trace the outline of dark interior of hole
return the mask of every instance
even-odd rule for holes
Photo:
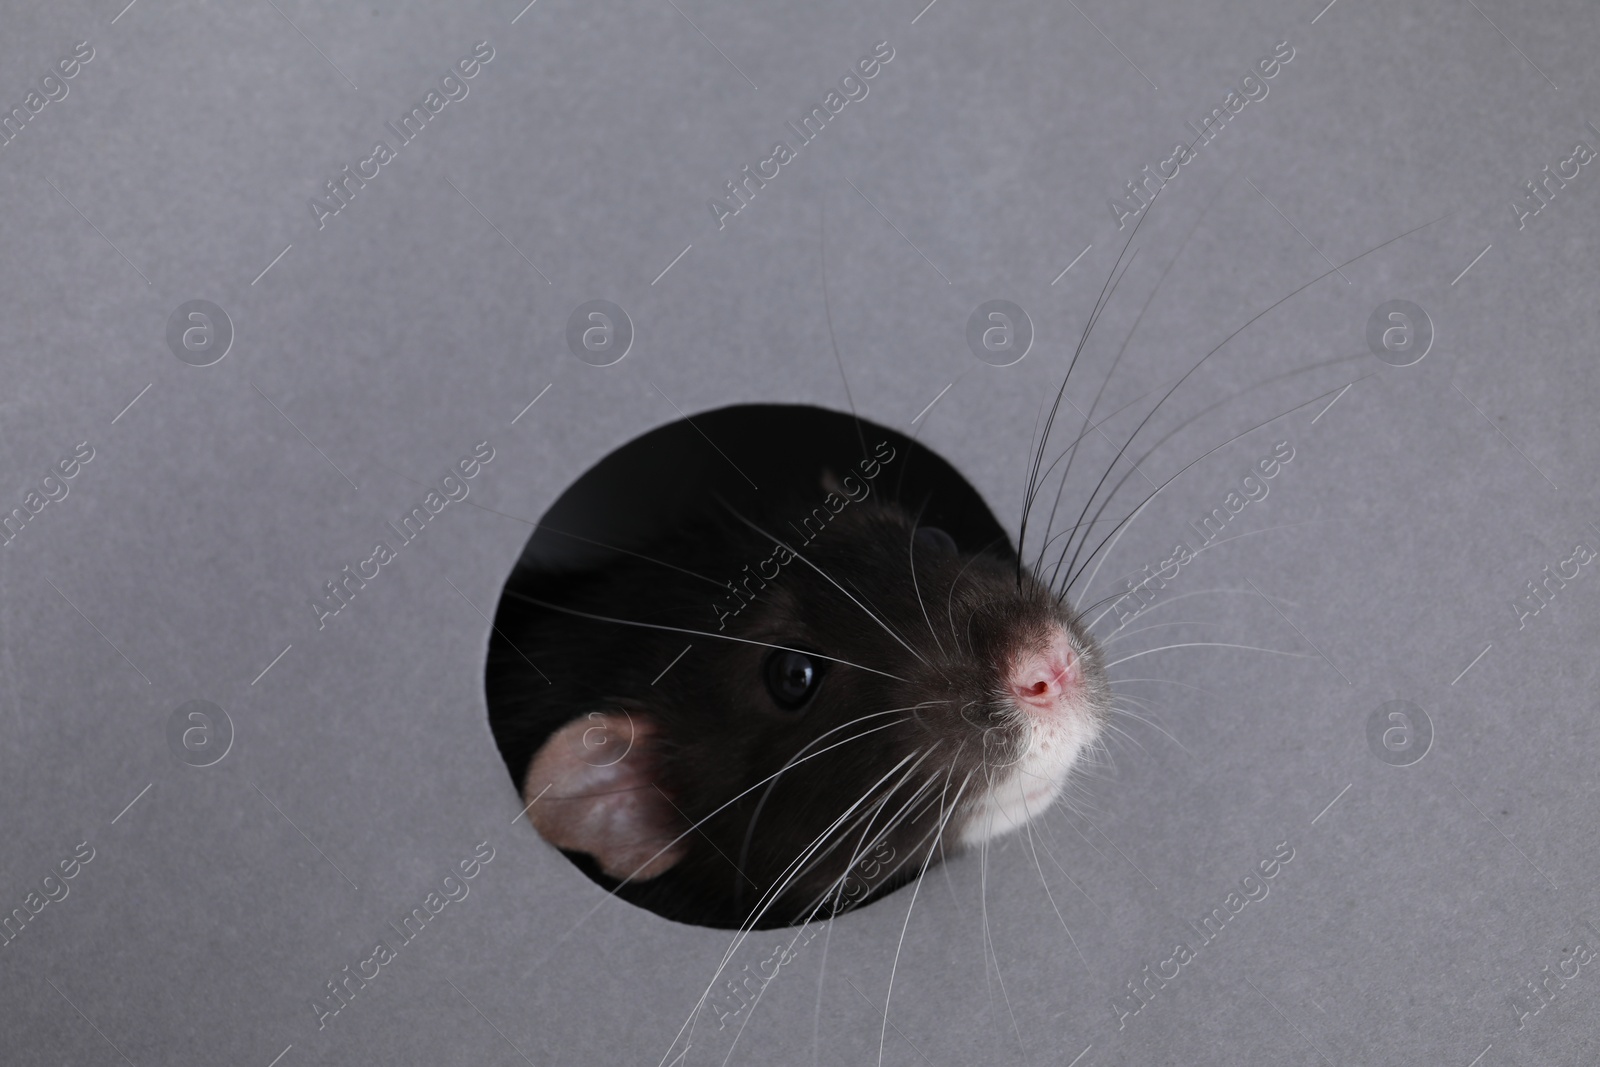
[[[528,542],[506,587],[533,597],[557,588],[564,573],[602,568],[625,552],[643,550],[664,534],[714,509],[756,510],[757,494],[813,499],[819,496],[825,470],[845,474],[879,443],[886,440],[897,452],[893,467],[878,480],[875,491],[918,517],[919,524],[944,530],[963,552],[987,551],[1012,556],[1011,539],[973,487],[945,459],[900,432],[853,416],[808,405],[738,405],[706,412],[657,428],[623,445],[590,468],[552,504]],[[493,673],[486,676],[491,722],[500,751],[518,788],[531,756],[554,731],[588,709],[551,707],[530,730],[525,723],[514,734],[499,724]],[[577,852],[563,853],[594,882],[641,906],[700,925],[724,925],[680,901],[661,904],[671,894],[670,874],[641,885],[620,885],[600,872],[591,858]],[[502,595],[499,619],[518,609],[517,602]],[[867,902],[889,893],[898,883],[881,887]],[[537,661],[537,648],[522,650]]]

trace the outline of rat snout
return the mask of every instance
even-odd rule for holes
[[[1076,655],[1065,631],[1057,628],[1043,646],[1022,652],[1013,659],[1007,680],[1008,689],[1018,708],[1029,714],[1047,716],[1064,711],[1066,702],[1082,681]]]

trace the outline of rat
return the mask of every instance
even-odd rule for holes
[[[579,563],[541,564],[526,554],[505,587],[492,632],[486,686],[492,728],[535,830],[605,888],[670,919],[725,928],[770,928],[842,912],[891,892],[946,856],[1019,828],[1060,798],[1078,764],[1099,741],[1113,703],[1100,648],[1059,590],[1023,562],[968,486],[952,491],[943,460],[897,433],[820,409],[765,405],[736,427],[737,408],[695,417],[695,428],[723,459],[695,443],[722,474],[697,484],[644,437],[633,443],[660,468],[620,492],[637,513],[667,513],[654,527]],[[840,430],[838,442],[821,443],[817,418]],[[559,501],[545,521],[564,518]]]

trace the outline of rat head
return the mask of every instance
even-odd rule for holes
[[[574,578],[499,622],[509,640],[558,668],[547,685],[529,680],[527,697],[570,714],[533,752],[521,784],[532,822],[550,843],[587,857],[604,877],[623,881],[635,900],[671,915],[663,900],[683,896],[728,924],[778,925],[849,906],[914,877],[931,859],[1015,829],[1053,804],[1081,754],[1096,740],[1110,703],[1097,646],[1051,590],[1006,555],[960,549],[945,531],[921,525],[897,505],[872,500],[865,476],[834,483],[823,507],[720,515],[612,567]]]

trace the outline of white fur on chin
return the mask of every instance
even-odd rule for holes
[[[1036,818],[1056,800],[1079,757],[1098,735],[1096,718],[1087,707],[1074,700],[1061,713],[1047,717],[1018,713],[1029,736],[1024,754],[1015,764],[995,770],[992,785],[981,793],[957,836],[961,846],[973,847],[1017,829]]]

